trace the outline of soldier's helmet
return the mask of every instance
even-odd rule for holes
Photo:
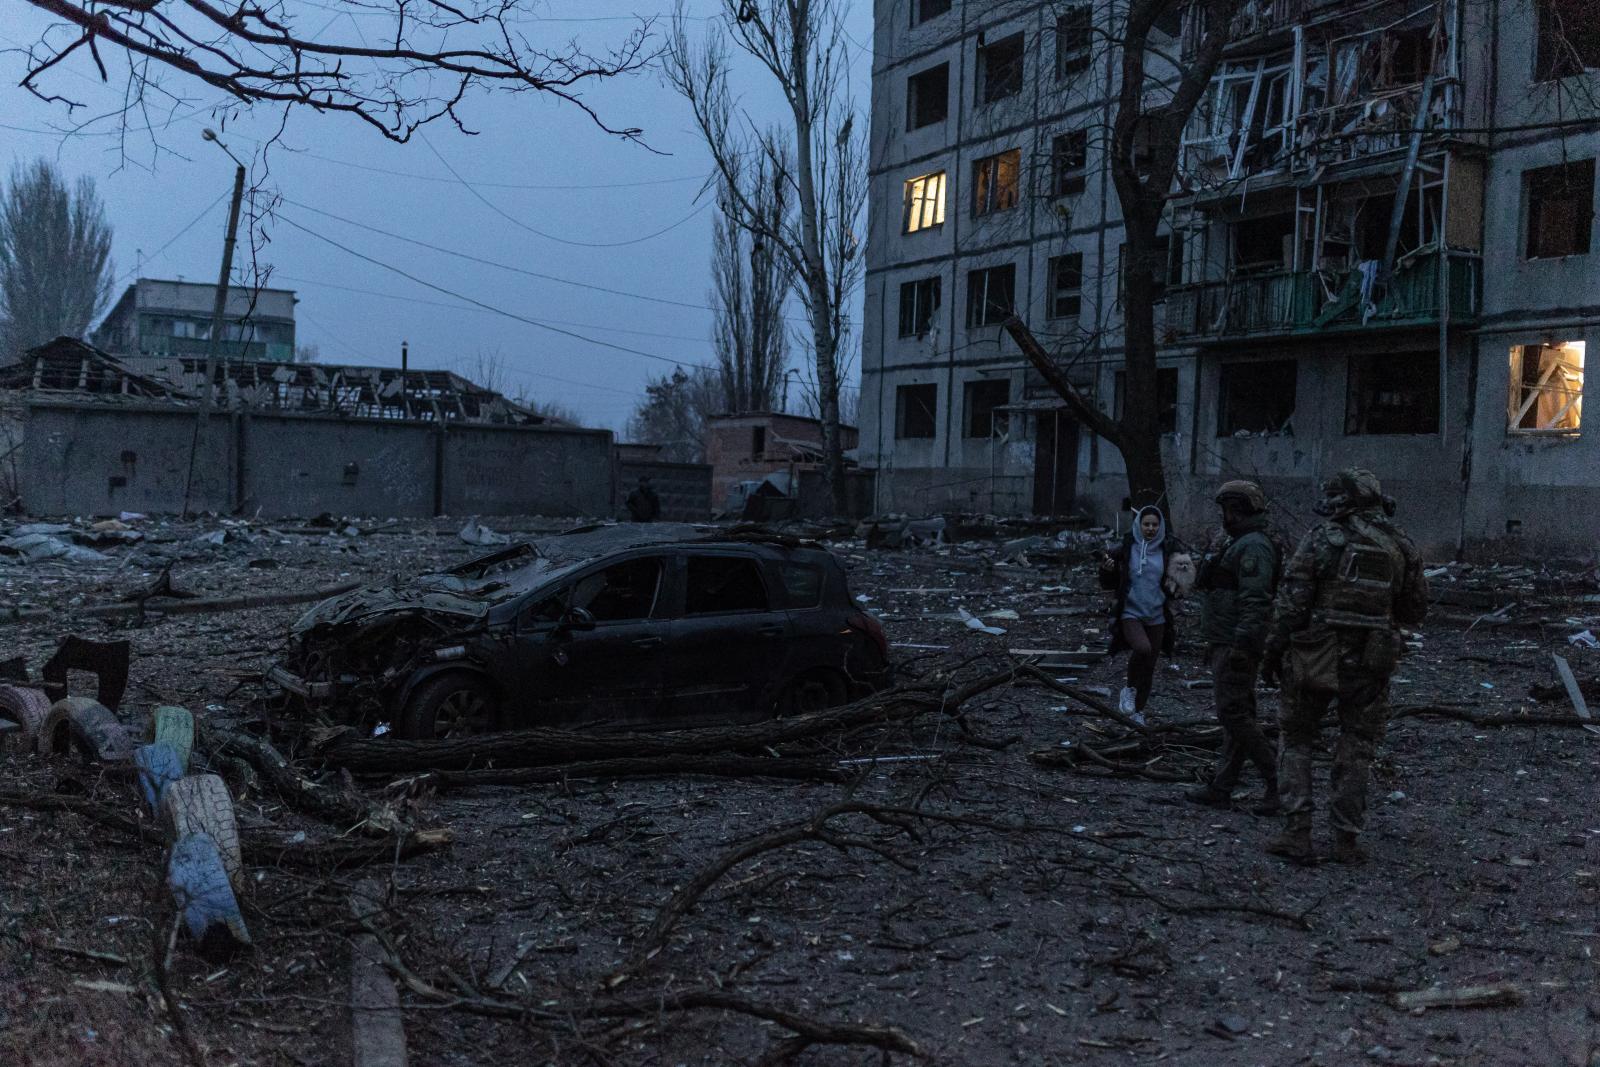
[[[1241,501],[1253,513],[1262,513],[1268,509],[1266,497],[1258,484],[1252,481],[1239,479],[1226,482],[1218,490],[1214,498],[1216,503],[1220,504],[1229,499]]]
[[[1359,509],[1382,508],[1386,514],[1393,515],[1395,509],[1393,500],[1384,494],[1378,478],[1371,471],[1361,468],[1346,468],[1325,482],[1323,488],[1324,500],[1318,503],[1314,509],[1319,515],[1335,515]]]

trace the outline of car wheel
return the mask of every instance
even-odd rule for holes
[[[454,673],[433,678],[418,688],[409,699],[401,719],[401,736],[411,740],[443,740],[493,732],[501,728],[501,703],[498,692],[484,679],[470,674]]]
[[[847,702],[848,692],[844,678],[832,671],[814,671],[799,676],[791,681],[782,692],[778,704],[779,713],[786,716],[812,713],[843,705]]]

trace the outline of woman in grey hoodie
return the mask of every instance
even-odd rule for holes
[[[1179,540],[1168,533],[1164,515],[1159,508],[1149,506],[1139,510],[1134,526],[1115,553],[1108,553],[1101,562],[1100,584],[1116,593],[1111,622],[1111,652],[1130,651],[1126,685],[1120,696],[1119,709],[1142,725],[1159,654],[1171,655],[1176,639],[1173,605],[1182,588],[1192,582],[1193,560]]]

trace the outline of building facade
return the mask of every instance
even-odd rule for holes
[[[98,347],[120,357],[205,357],[209,350],[216,286],[211,284],[140,278],[127,288],[89,340]],[[217,350],[221,358],[292,363],[295,357],[295,293],[289,290],[230,287],[226,298],[224,334]]]
[[[1432,3],[1253,0],[1231,28],[1229,50],[1185,131],[1158,273],[1162,447],[1176,520],[1188,530],[1208,521],[1212,487],[1232,476],[1259,479],[1291,518],[1307,515],[1320,479],[1349,464],[1371,467],[1402,502],[1402,519],[1436,555],[1510,540],[1543,550],[1589,554],[1600,541],[1600,440],[1582,430],[1585,344],[1600,322],[1593,243],[1595,157],[1600,146],[1600,31],[1591,6],[1572,0],[1436,0]],[[1081,510],[1109,522],[1127,492],[1119,455],[1079,426],[998,325],[1014,310],[1103,411],[1121,404],[1120,212],[1103,149],[1112,119],[1120,2],[968,3],[957,0],[878,0],[860,458],[875,471],[878,509],[927,512],[956,507],[1045,515]],[[1176,18],[1156,31],[1153,54],[1181,60],[1196,27]]]

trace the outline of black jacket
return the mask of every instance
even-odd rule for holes
[[[1114,601],[1109,621],[1111,655],[1126,650],[1128,646],[1122,636],[1120,622],[1126,603],[1131,576],[1131,558],[1134,546],[1134,533],[1130,531],[1112,555],[1116,565],[1114,572],[1099,571],[1099,580],[1102,587],[1115,593]],[[1175,598],[1169,593],[1163,606],[1165,628],[1161,653],[1171,657],[1176,644],[1177,632],[1174,611]],[[1170,575],[1175,556],[1189,552],[1181,541],[1169,533],[1162,543],[1165,574]]]

